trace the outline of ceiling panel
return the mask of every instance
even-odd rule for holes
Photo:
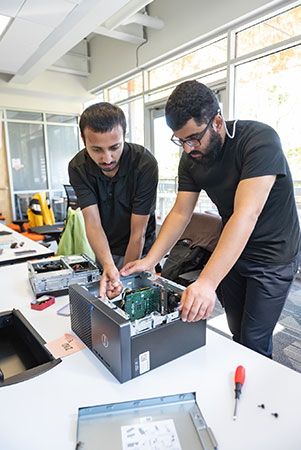
[[[0,13],[7,16],[11,17],[15,17],[17,14],[17,13],[21,7],[24,2],[24,0],[5,0],[7,1],[1,0],[0,3]]]
[[[17,42],[11,44],[10,46],[4,45],[2,41],[0,43],[1,67],[1,71],[5,73],[16,73],[19,69],[26,61],[37,49],[37,45],[28,45],[24,46],[24,45],[20,46]]]
[[[72,9],[77,6],[73,3],[62,0],[27,0],[18,15],[18,18],[39,24],[54,27],[58,26],[72,10]]]
[[[31,22],[25,21],[21,19],[16,18],[12,23],[8,30],[2,38],[1,43],[9,47],[11,46],[15,47],[16,44],[20,46],[20,47],[24,47],[28,44],[34,44],[37,48],[41,42],[52,32],[53,28],[45,25],[36,24]]]
[[[142,8],[153,0],[0,0],[0,14],[13,18],[0,40],[0,72],[12,75],[7,82],[11,84],[18,83],[29,83],[38,75],[48,68],[97,28],[113,17],[116,22],[116,14],[119,20],[123,20],[130,15]]]
[[[69,15],[65,19],[41,44],[35,53],[26,62],[20,69],[16,75],[10,80],[10,83],[28,83],[34,79],[37,75],[52,65],[62,56],[84,38],[102,22],[106,20],[128,2],[128,0],[116,0],[109,2],[106,0],[83,0],[80,5],[73,9]],[[1,63],[1,54],[0,56],[0,65]]]

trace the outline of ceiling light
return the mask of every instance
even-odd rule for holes
[[[11,19],[11,18],[6,16],[0,15],[0,39],[2,35]]]

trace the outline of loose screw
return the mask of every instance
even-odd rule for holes
[[[278,416],[278,413],[271,413],[271,415],[272,415],[276,418],[278,418],[279,414]]]
[[[258,407],[261,407],[259,408],[265,409],[265,405],[263,404],[259,404]]]

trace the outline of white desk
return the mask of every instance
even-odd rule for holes
[[[26,261],[30,259],[45,258],[54,255],[53,251],[34,241],[4,225],[0,223],[0,231],[7,231],[13,234],[0,235],[0,244],[9,244],[12,242],[24,242],[24,246],[17,248],[4,248],[2,253],[0,255],[0,265],[14,264]],[[19,252],[27,251],[30,250],[35,250],[35,252],[29,253],[23,253],[15,254]]]
[[[197,401],[208,425],[212,428],[221,450],[301,450],[301,375],[287,368],[208,330],[206,346],[124,384],[120,384],[93,354],[87,349],[66,358],[53,369],[33,379],[15,385],[0,388],[1,419],[0,424],[0,448],[4,450],[75,450],[77,411],[79,407],[187,392],[197,392]],[[1,299],[1,311],[18,308],[47,342],[70,331],[69,318],[56,315],[56,311],[67,303],[67,297],[58,297],[55,304],[43,311],[30,310],[30,302],[33,296],[27,277],[27,264],[5,267],[0,267]],[[246,367],[246,380],[238,407],[238,417],[236,423],[232,419],[234,400],[233,372],[240,363]],[[278,419],[272,416],[273,411],[279,413]],[[265,410],[257,407],[265,403]],[[110,450],[102,447],[100,440],[100,450]]]

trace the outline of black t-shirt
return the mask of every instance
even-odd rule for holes
[[[238,121],[234,139],[226,138],[220,154],[213,166],[207,169],[193,160],[184,152],[182,156],[179,167],[179,191],[197,192],[204,189],[212,201],[217,207],[224,224],[228,221],[233,212],[234,198],[237,186],[241,180],[268,175],[276,175],[276,179],[254,229],[241,256],[242,258],[269,264],[285,264],[293,260],[298,253],[300,236],[299,224],[294,195],[292,177],[277,134],[270,126],[256,121]],[[232,135],[233,122],[228,122],[227,125]]]
[[[158,178],[158,168],[156,158],[146,149],[138,144],[125,143],[121,157],[119,170],[113,178],[107,177],[90,157],[86,149],[81,150],[69,163],[69,178],[77,196],[81,209],[97,203],[99,209],[102,225],[108,240],[112,254],[124,256],[129,241],[130,233],[131,214],[144,215],[150,215],[147,227],[143,253],[147,253],[155,239],[155,215],[156,193]]]

